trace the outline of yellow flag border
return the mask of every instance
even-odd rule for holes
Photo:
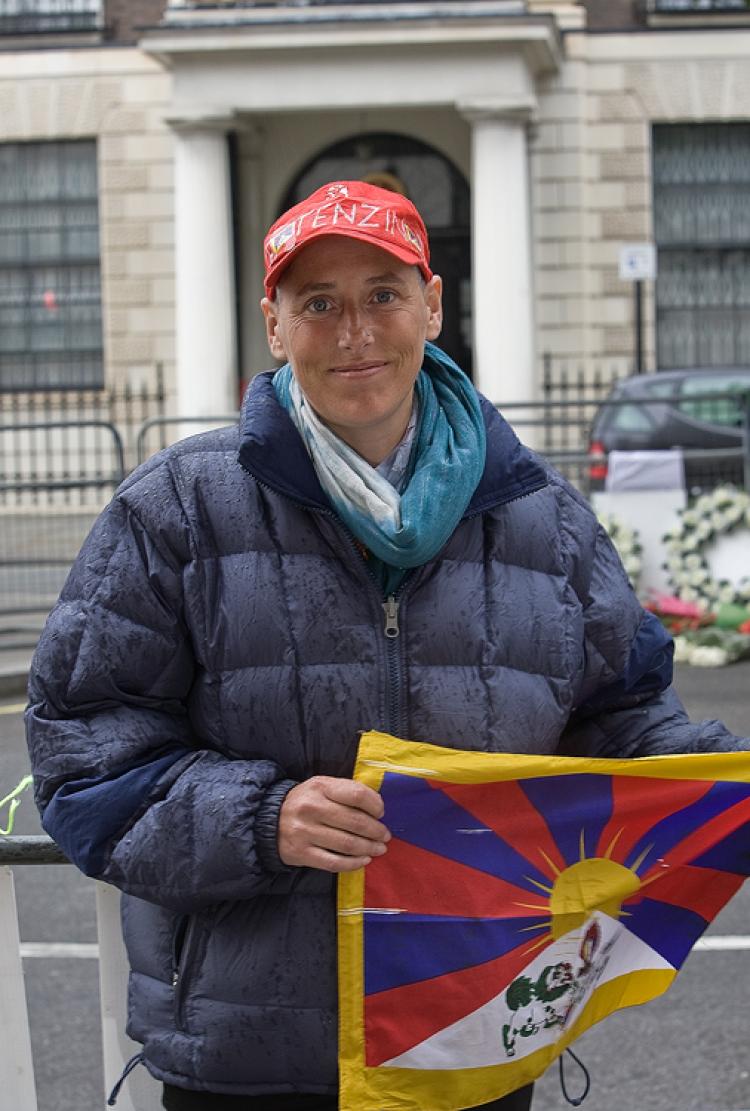
[[[460,1111],[498,1098],[536,1079],[578,1036],[613,1011],[646,1002],[665,992],[677,974],[670,970],[636,971],[597,987],[573,1026],[561,1039],[516,1062],[483,1068],[460,1070],[420,1070],[365,1066],[363,940],[364,869],[338,875],[338,934],[340,1111],[406,1111],[423,1106],[425,1089],[429,1094],[431,1111]],[[353,778],[379,790],[386,772],[464,784],[572,774],[600,774],[635,777],[750,782],[750,752],[663,755],[626,760],[491,753],[455,749],[399,739],[378,731],[367,731],[361,737]],[[404,1097],[390,1095],[394,1082]]]

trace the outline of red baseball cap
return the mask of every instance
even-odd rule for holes
[[[424,222],[412,202],[400,194],[360,181],[339,181],[324,185],[280,216],[271,227],[264,240],[265,288],[268,297],[272,299],[280,277],[300,251],[309,243],[324,236],[341,235],[360,240],[380,248],[407,264],[418,266],[426,281],[433,277],[429,265],[429,242]]]

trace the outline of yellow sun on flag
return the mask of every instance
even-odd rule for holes
[[[549,939],[556,940],[584,924],[597,910],[614,919],[623,917],[622,903],[640,890],[643,885],[637,873],[638,868],[651,850],[652,846],[647,847],[630,867],[611,859],[620,832],[615,836],[602,857],[586,857],[584,830],[580,832],[580,860],[560,871],[546,854],[541,853],[555,876],[550,887],[528,877],[529,881],[549,896],[547,904],[530,903],[516,904],[533,910],[549,912],[550,919],[543,924],[526,928],[532,930],[545,929],[544,936],[538,940],[534,947],[546,943]]]

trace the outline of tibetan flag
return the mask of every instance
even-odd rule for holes
[[[364,869],[339,876],[340,1111],[457,1111],[494,1100],[534,1080],[578,1035],[615,1010],[648,1001],[665,991],[702,933],[750,872],[750,753],[650,757],[631,761],[476,753],[402,741],[380,733],[366,733],[361,741],[354,777],[381,792],[392,837],[387,853]]]

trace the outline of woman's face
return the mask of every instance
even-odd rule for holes
[[[287,359],[305,397],[321,419],[343,440],[376,466],[402,438],[411,412],[414,384],[422,364],[425,341],[437,338],[442,325],[441,279],[435,275],[426,285],[417,269],[374,246],[341,235],[320,238],[304,248],[283,275],[275,301],[262,300],[270,349],[275,357]]]

